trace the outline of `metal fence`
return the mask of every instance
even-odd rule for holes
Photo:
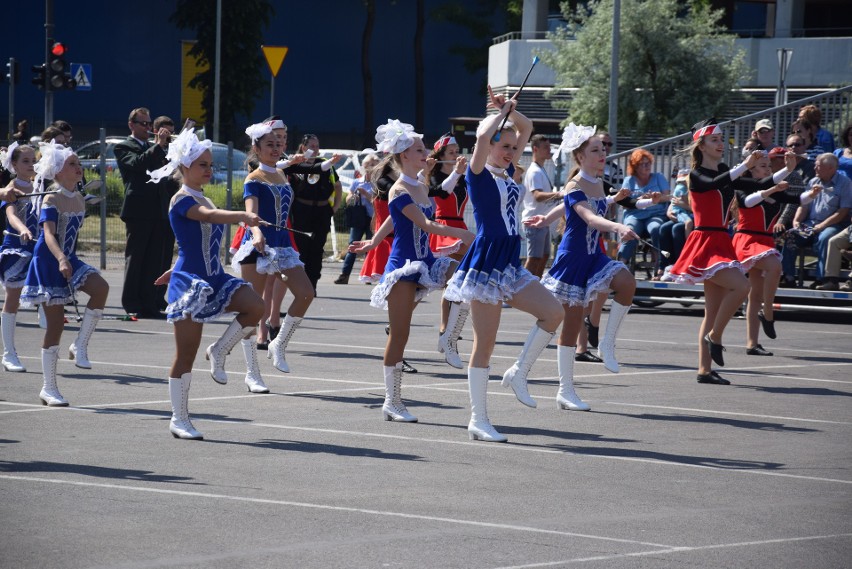
[[[749,138],[757,120],[770,119],[775,128],[777,145],[783,146],[791,125],[796,120],[799,111],[804,105],[813,104],[819,107],[823,118],[821,126],[837,136],[852,122],[852,84],[845,87],[783,105],[746,115],[720,123],[728,138],[725,161],[730,166],[741,162],[741,148]],[[649,151],[654,157],[654,170],[669,176],[678,169],[689,167],[690,157],[681,153],[692,141],[691,132],[683,134],[639,147]],[[610,161],[617,163],[626,173],[626,164],[634,148],[610,155]]]

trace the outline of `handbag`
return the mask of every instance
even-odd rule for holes
[[[367,227],[369,222],[369,217],[366,206],[359,204],[355,204],[353,205],[347,205],[344,212],[344,217],[346,224],[350,227]]]

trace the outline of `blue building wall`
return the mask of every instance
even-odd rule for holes
[[[166,114],[176,118],[180,115],[180,40],[193,39],[191,32],[178,30],[168,20],[174,9],[174,1],[157,0],[144,4],[76,0],[54,0],[54,38],[68,45],[68,61],[93,64],[92,92],[62,91],[54,95],[54,118],[67,120],[75,127],[75,143],[95,138],[99,127],[105,127],[108,134],[127,134],[126,121],[130,108],[147,105],[154,115]],[[330,2],[274,1],[276,13],[264,31],[264,45],[285,45],[290,49],[275,83],[275,109],[295,133],[309,131],[356,140],[363,126],[363,92],[361,80],[360,41],[366,14],[361,0],[338,0]],[[467,41],[461,27],[429,21],[430,11],[447,0],[425,0],[427,20],[424,39],[425,91],[425,133],[429,139],[449,129],[449,116],[484,114],[486,69],[472,74],[465,69],[461,58],[448,53],[451,45]],[[375,103],[375,121],[382,124],[389,116],[414,123],[415,97],[413,34],[416,14],[414,0],[377,0],[371,57]],[[0,57],[4,63],[14,56],[21,66],[21,80],[15,91],[15,121],[28,118],[33,135],[43,129],[44,94],[30,83],[30,67],[43,61],[45,2],[15,2],[14,25],[7,25],[0,37]],[[0,90],[0,138],[4,138],[8,130],[8,84],[2,84]],[[268,88],[258,100],[253,115],[245,118],[248,124],[269,115],[270,104]],[[317,73],[317,61],[323,62],[324,73]],[[495,21],[503,22],[503,14],[494,14]],[[333,140],[323,140],[324,146],[332,146]]]

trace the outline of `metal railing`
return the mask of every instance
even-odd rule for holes
[[[823,116],[822,127],[831,132],[838,137],[845,127],[852,122],[852,84],[835,90],[729,120],[720,122],[728,138],[728,143],[724,161],[732,166],[741,161],[741,148],[749,138],[757,120],[769,119],[775,128],[776,144],[782,147],[789,133],[792,122],[796,120],[800,108],[811,103],[818,106]],[[693,140],[690,132],[675,136],[610,155],[609,160],[619,165],[625,173],[628,159],[631,153],[638,148],[646,149],[655,157],[654,170],[668,176],[677,169],[689,167],[689,157],[681,153]]]

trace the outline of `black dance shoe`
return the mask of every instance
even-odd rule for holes
[[[418,370],[409,364],[408,363],[407,361],[403,359],[402,364],[402,371],[405,373],[418,373]]]
[[[726,351],[723,345],[714,343],[710,340],[709,333],[704,336],[704,341],[708,348],[712,359],[716,364],[720,366],[724,366],[723,352]]]
[[[747,355],[758,356],[771,356],[775,355],[770,351],[766,350],[759,344],[758,344],[751,348],[747,348],[746,353]]]
[[[573,359],[578,362],[595,363],[603,363],[603,360],[592,353],[588,351],[584,352],[576,353]]]
[[[274,340],[277,336],[282,326],[274,327],[272,326],[270,320],[268,320],[265,322],[269,335],[269,341]],[[258,349],[267,349],[265,348],[260,348],[260,346],[258,343]]]
[[[715,371],[711,371],[710,373],[706,374],[697,374],[697,382],[705,384],[726,385],[730,385],[730,381],[723,378]]]
[[[763,309],[758,312],[758,317],[762,325],[763,330],[766,336],[771,339],[776,339],[777,335],[774,326],[774,320],[768,320],[764,315]]]
[[[593,326],[588,315],[584,319],[584,324],[587,330],[588,344],[597,349],[599,342],[599,326]]]

